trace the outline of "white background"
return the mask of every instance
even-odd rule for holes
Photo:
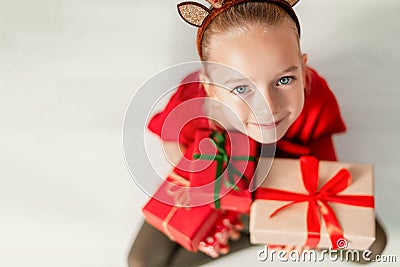
[[[148,198],[132,180],[125,165],[122,146],[122,125],[125,111],[133,94],[144,81],[157,72],[174,64],[198,59],[195,46],[196,29],[184,23],[176,13],[176,0],[137,1],[133,0],[0,0],[0,266],[126,266],[127,253],[142,221],[141,208]],[[394,254],[400,257],[400,217],[398,208],[400,184],[400,106],[399,55],[400,39],[400,0],[370,0],[303,0],[295,7],[302,24],[302,48],[309,56],[309,61],[326,79],[337,97],[348,129],[347,133],[334,137],[340,161],[374,163],[376,178],[376,208],[388,231],[389,243],[385,254]],[[258,263],[256,255],[256,246],[206,266],[242,266],[241,262],[246,262],[248,266],[260,266],[272,263]],[[159,141],[152,136],[155,146]]]

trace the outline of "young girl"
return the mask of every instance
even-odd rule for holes
[[[332,140],[332,135],[346,130],[335,98],[324,79],[320,77],[316,71],[307,66],[307,55],[302,53],[299,45],[300,25],[292,6],[298,1],[272,0],[259,1],[243,0],[207,0],[213,6],[209,9],[195,2],[185,2],[178,5],[179,13],[186,22],[198,27],[197,44],[199,55],[202,61],[214,62],[239,71],[242,75],[229,77],[229,71],[220,71],[205,64],[203,69],[185,78],[163,111],[155,115],[150,121],[148,128],[162,138],[167,154],[174,155],[180,154],[193,140],[194,132],[199,129],[221,127],[242,132],[261,144],[276,144],[276,157],[298,158],[302,155],[313,155],[322,160],[337,160]],[[206,238],[198,248],[206,254],[188,252],[145,222],[136,239],[129,256],[129,266],[197,266],[228,252],[233,252],[250,246],[248,230],[248,216],[228,212],[209,236],[214,237],[218,234],[228,233],[232,240],[228,243],[228,238],[212,239]],[[206,116],[192,121],[174,133],[166,137],[161,135],[165,119],[178,105],[199,97],[205,97],[215,101],[204,101],[200,109]],[[386,236],[377,220],[376,225],[376,240],[370,248],[374,255],[381,253],[386,243]],[[296,249],[300,251],[304,248],[287,245],[274,248],[289,250]]]

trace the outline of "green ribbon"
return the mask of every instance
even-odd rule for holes
[[[215,179],[220,182],[216,182],[214,188],[214,204],[217,209],[220,209],[220,199],[219,195],[222,185],[222,180],[227,188],[231,187],[234,191],[239,191],[239,188],[235,185],[234,178],[234,174],[238,175],[242,179],[249,183],[249,179],[247,178],[231,164],[228,163],[230,159],[240,161],[254,161],[257,159],[252,156],[239,156],[229,157],[226,151],[225,147],[226,139],[225,134],[215,131],[210,133],[209,137],[217,149],[217,155],[203,154],[194,154],[192,159],[201,159],[206,160],[217,161],[216,175]],[[229,165],[227,167],[228,181],[220,178],[221,174],[223,173],[223,169],[224,163]]]

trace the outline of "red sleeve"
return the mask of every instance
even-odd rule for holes
[[[309,89],[306,94],[303,110],[297,119],[288,130],[280,144],[278,143],[278,148],[290,149],[293,151],[302,151],[296,154],[311,154],[317,157],[321,160],[336,160],[336,157],[332,140],[332,135],[336,133],[341,133],[346,131],[346,127],[340,112],[339,106],[335,97],[325,80],[314,70],[309,68],[310,74]],[[305,149],[295,149],[291,144],[298,145]]]
[[[165,108],[160,112],[154,115],[148,122],[148,129],[159,136],[164,141],[172,141],[179,142],[186,146],[193,141],[193,134],[197,128],[208,126],[208,121],[203,114],[202,110],[203,98],[206,95],[203,86],[198,81],[198,72],[195,72],[184,78],[177,90],[170,99]]]

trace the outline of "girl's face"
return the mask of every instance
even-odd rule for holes
[[[207,68],[208,75],[202,75],[203,83],[209,99],[205,106],[210,117],[229,130],[237,130],[246,134],[258,142],[266,144],[273,143],[282,138],[288,129],[300,114],[304,104],[304,93],[305,67],[307,59],[306,55],[302,56],[299,50],[297,37],[294,30],[284,25],[266,28],[258,27],[234,37],[226,35],[213,37],[213,44],[211,50],[211,61],[228,66],[227,68],[213,67]]]

